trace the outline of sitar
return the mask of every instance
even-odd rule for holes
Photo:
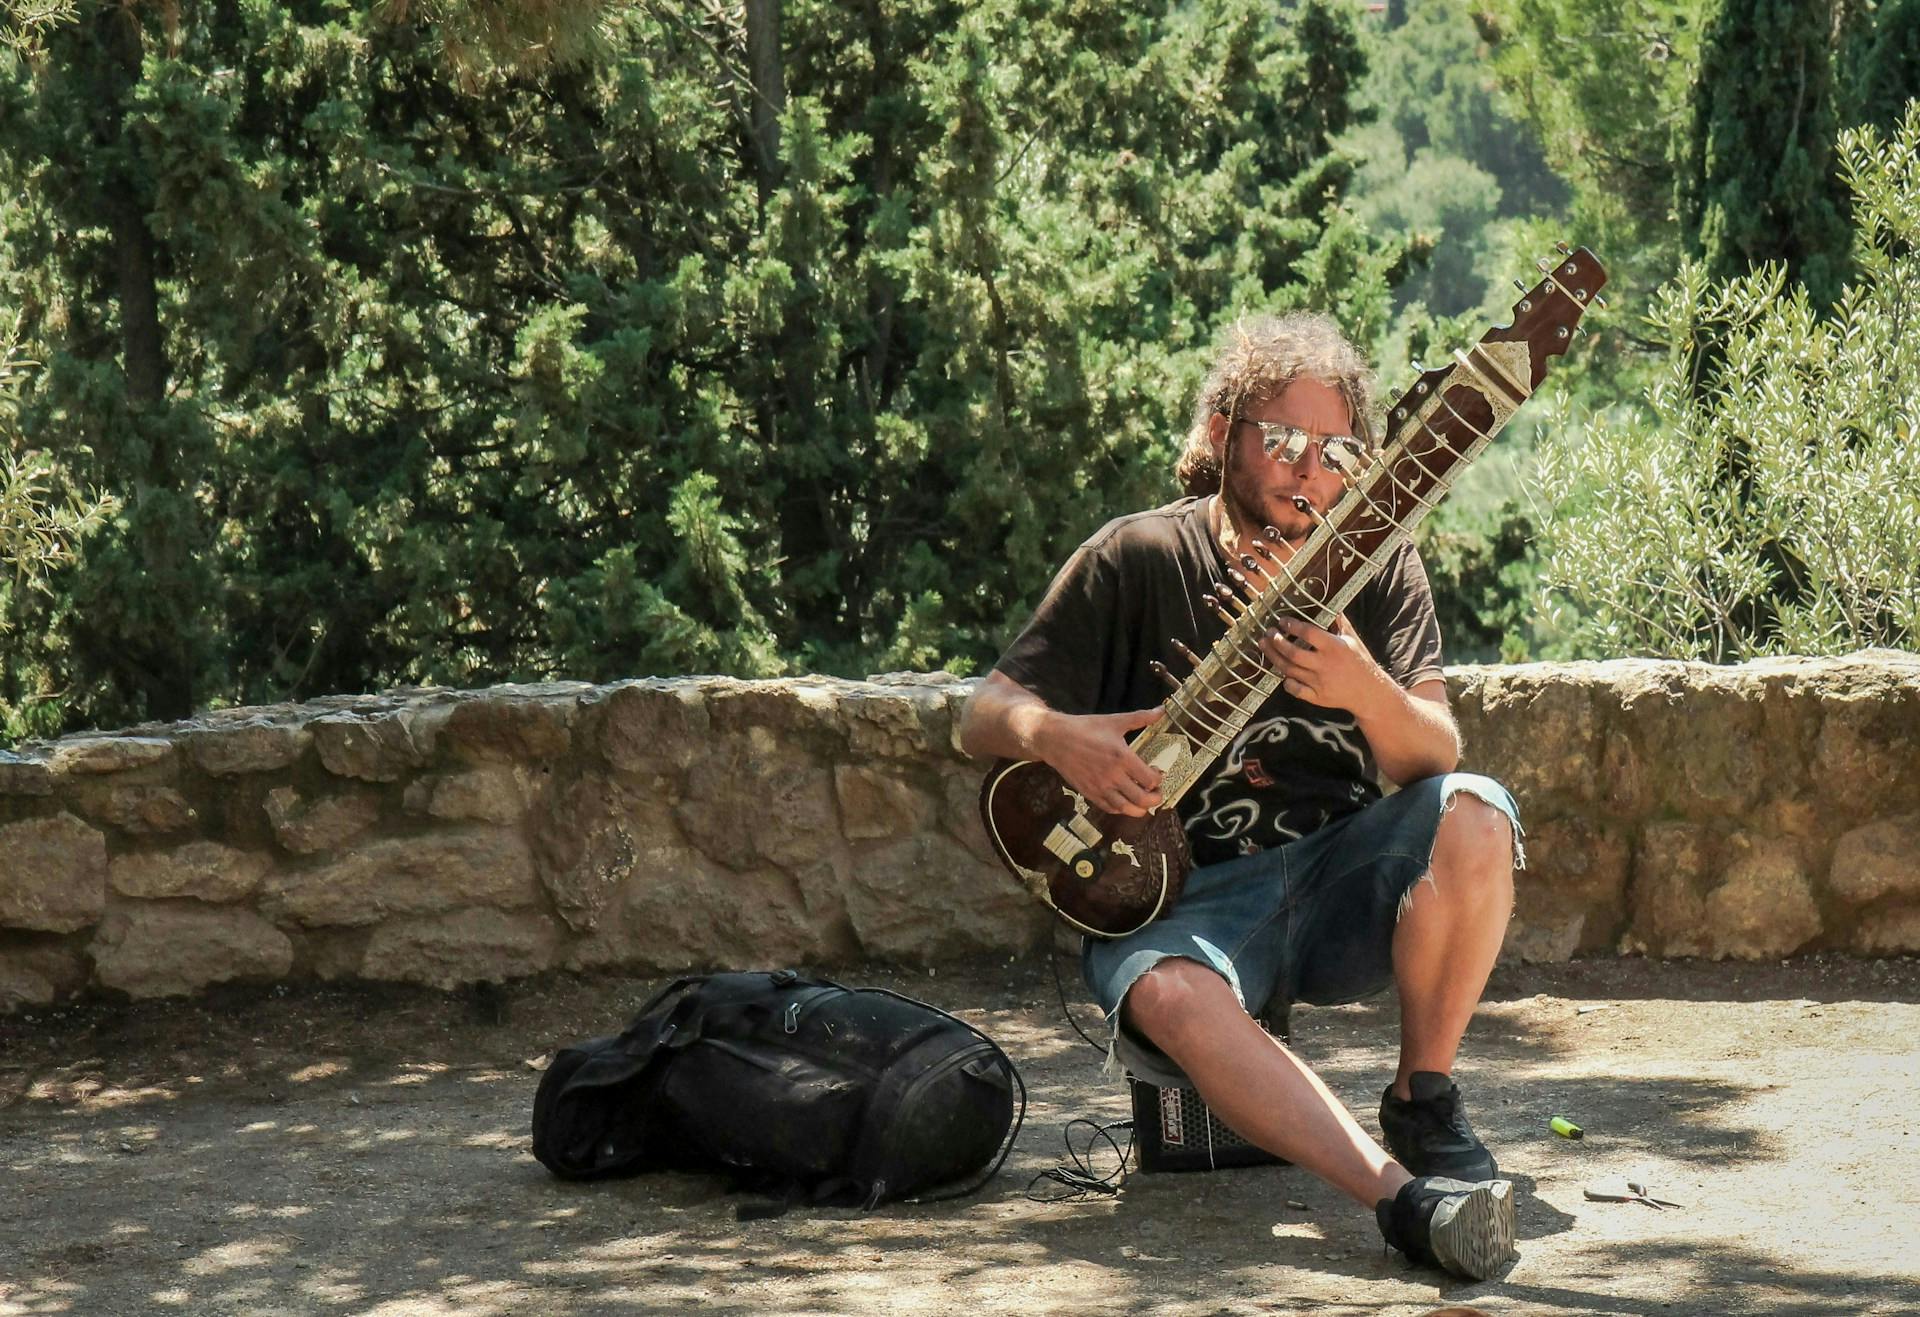
[[[1192,670],[1176,679],[1159,718],[1137,733],[1130,745],[1142,760],[1162,773],[1160,806],[1143,817],[1108,813],[1094,806],[1044,762],[1001,760],[987,773],[979,804],[990,841],[1013,877],[1068,924],[1089,936],[1123,937],[1167,913],[1178,899],[1193,864],[1177,805],[1280,686],[1281,677],[1266,663],[1259,640],[1284,619],[1300,619],[1330,630],[1343,610],[1539,386],[1553,358],[1563,353],[1608,276],[1592,251],[1559,245],[1559,259],[1536,262],[1542,277],[1515,302],[1511,323],[1492,327],[1469,349],[1456,351],[1450,364],[1422,371],[1389,409],[1378,452],[1347,451],[1337,462],[1346,491],[1326,514],[1296,499],[1315,527],[1290,555],[1280,556],[1273,531],[1241,560],[1248,573],[1215,585],[1214,608],[1228,624],[1225,633],[1202,657],[1173,642]]]

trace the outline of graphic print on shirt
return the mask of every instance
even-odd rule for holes
[[[1361,781],[1372,774],[1370,757],[1354,720],[1279,716],[1248,725],[1223,755],[1213,778],[1196,793],[1197,803],[1185,824],[1190,838],[1228,844],[1244,855],[1292,841],[1330,821],[1324,810],[1316,817],[1282,819],[1287,796],[1284,780],[1289,764],[1286,743],[1298,736],[1312,742],[1317,749],[1302,745],[1292,750],[1293,756],[1310,755],[1320,762],[1315,767],[1336,765],[1354,780],[1354,803],[1363,802],[1368,794]],[[1280,789],[1250,794],[1247,786],[1262,787],[1274,784]],[[1279,767],[1283,782],[1275,784],[1267,766]],[[1275,753],[1259,756],[1271,748]]]

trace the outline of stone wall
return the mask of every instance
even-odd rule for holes
[[[1551,961],[1588,951],[1755,959],[1823,949],[1875,955],[1920,952],[1920,656],[1881,650],[1830,660],[1772,659],[1731,666],[1639,661],[1455,669],[1448,675],[1472,766],[1503,778],[1521,803],[1530,865],[1520,882],[1506,954]]]
[[[0,754],[0,1010],[98,990],[146,997],[190,992],[222,981],[367,978],[445,985],[566,968],[670,969],[872,959],[907,962],[1033,950],[1049,940],[1052,923],[993,861],[975,812],[981,767],[959,754],[953,732],[970,683],[936,680],[744,682],[711,678],[507,687],[475,692],[416,690],[210,714],[188,723],[77,737]],[[1506,953],[1541,960],[1592,952],[1760,957],[1833,947],[1872,955],[1920,950],[1920,658],[1881,651],[1844,660],[1764,662],[1733,668],[1650,662],[1462,668],[1449,673],[1472,767],[1507,780],[1523,805],[1529,860]]]

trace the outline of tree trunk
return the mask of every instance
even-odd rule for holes
[[[164,410],[170,370],[158,311],[156,241],[147,222],[148,198],[129,159],[134,149],[124,131],[125,112],[141,73],[142,39],[137,14],[122,6],[107,6],[97,15],[95,31],[103,96],[94,134],[106,165],[101,174],[101,198],[112,236],[113,264],[122,342],[122,368],[130,408],[129,423],[143,435],[146,458],[145,468],[129,472],[131,491],[130,521],[150,580],[178,586],[184,565],[178,528],[155,508],[143,507],[156,491],[182,490]],[[176,627],[171,634],[152,637],[122,670],[142,693],[148,717],[176,720],[191,715],[196,699],[190,638]]]
[[[781,42],[781,0],[745,0],[747,58],[750,86],[749,118],[761,204],[779,182],[779,118],[785,107],[784,71]]]

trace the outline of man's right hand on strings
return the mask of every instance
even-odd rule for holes
[[[1127,743],[1128,734],[1150,724],[1161,716],[1160,708],[1113,714],[1069,715],[1052,709],[1037,695],[999,671],[993,671],[980,684],[966,708],[960,731],[962,748],[971,755],[1045,762],[1096,808],[1112,814],[1143,816],[1163,803],[1159,788],[1162,773],[1143,762]]]
[[[1040,735],[1040,756],[1095,807],[1112,814],[1144,816],[1163,803],[1159,787],[1163,774],[1140,759],[1127,742],[1127,735],[1160,719],[1162,710],[1154,709],[1103,715],[1068,715],[1049,710]]]

